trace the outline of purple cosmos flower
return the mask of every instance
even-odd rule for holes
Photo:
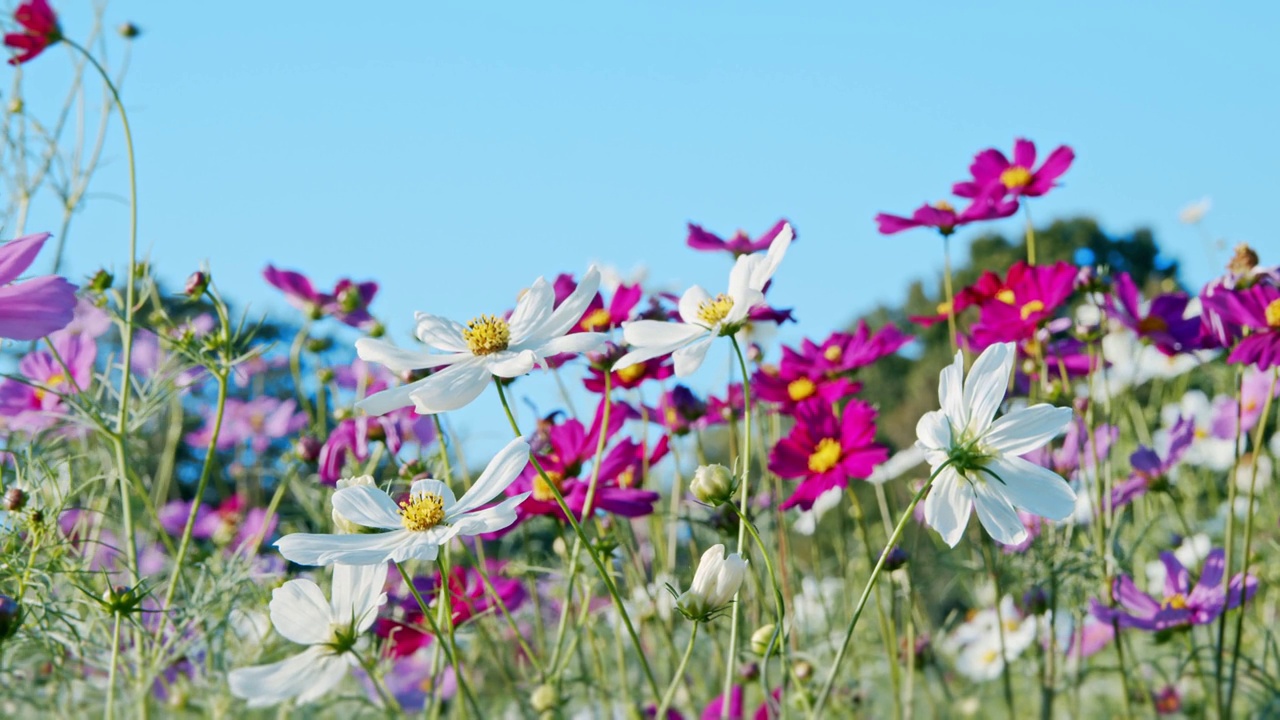
[[[36,340],[65,327],[72,321],[76,305],[75,286],[59,276],[42,276],[17,283],[13,282],[30,267],[46,240],[51,236],[47,232],[23,237],[0,245],[0,337],[24,341]]]
[[[788,436],[777,443],[770,456],[769,469],[781,477],[802,479],[797,488],[781,506],[784,510],[796,505],[807,511],[822,493],[834,487],[846,487],[850,478],[867,478],[875,466],[889,458],[887,449],[874,443],[876,410],[864,402],[852,401],[844,408],[839,418],[833,413],[830,403],[815,398],[800,404],[795,413],[796,423]]]
[[[1248,328],[1250,332],[1227,330],[1225,339],[1233,340],[1240,336],[1228,358],[1229,363],[1255,364],[1261,371],[1280,365],[1280,289],[1270,284],[1257,284],[1247,288],[1236,290],[1221,290],[1210,295],[1201,295],[1206,309],[1219,318],[1226,328]]]
[[[267,282],[283,292],[287,302],[314,319],[330,316],[347,325],[367,331],[376,325],[376,321],[368,311],[368,307],[379,288],[376,282],[357,283],[345,278],[338,281],[331,293],[318,292],[309,278],[295,271],[277,269],[269,264],[262,274]]]
[[[347,475],[345,471],[349,457],[360,464],[368,460],[373,443],[383,442],[392,455],[398,454],[406,441],[416,441],[424,446],[434,438],[434,427],[430,417],[416,415],[411,407],[406,407],[378,416],[358,416],[344,419],[332,430],[320,449],[317,459],[317,472],[320,482],[331,485]]]
[[[19,363],[19,374],[29,382],[22,382],[16,379],[7,379],[0,383],[0,416],[9,417],[9,428],[34,433],[47,429],[66,417],[69,409],[61,396],[72,395],[87,390],[91,381],[97,350],[96,342],[90,336],[60,331],[48,337],[58,356],[47,350],[39,350],[26,354]]]
[[[1107,458],[1111,446],[1119,436],[1119,427],[1103,423],[1098,426],[1090,438],[1085,422],[1077,416],[1068,426],[1063,437],[1062,446],[1056,450],[1047,445],[1027,453],[1023,457],[1068,479],[1078,479],[1079,470],[1091,471],[1095,465],[1095,459],[1099,460]]]
[[[1068,170],[1074,159],[1074,151],[1068,146],[1059,146],[1045,160],[1039,169],[1035,169],[1037,151],[1034,142],[1020,138],[1015,141],[1012,162],[1001,152],[993,148],[978,153],[970,167],[971,180],[955,184],[952,190],[957,196],[969,198],[1002,198],[1007,194],[1016,198],[1020,196],[1034,197],[1044,195],[1055,186],[1057,180]]]
[[[693,249],[707,251],[727,251],[736,257],[766,250],[789,222],[784,217],[756,240],[752,241],[745,231],[739,230],[727,241],[695,224],[689,223],[687,245]],[[793,241],[795,236],[793,227]]]
[[[683,384],[677,384],[674,388],[665,392],[659,400],[656,408],[649,409],[648,415],[656,419],[669,434],[675,436],[683,436],[696,426],[700,425],[708,412],[708,404],[696,396],[693,391]]]
[[[1145,311],[1138,289],[1129,274],[1121,272],[1114,277],[1113,293],[1107,296],[1106,305],[1110,315],[1168,356],[1198,349],[1202,321],[1196,316],[1189,318],[1184,317],[1190,297],[1184,293],[1167,293],[1155,297]]]
[[[1196,430],[1194,418],[1178,418],[1169,435],[1169,447],[1163,458],[1152,448],[1141,446],[1130,457],[1130,463],[1133,471],[1129,479],[1114,488],[1111,500],[1113,508],[1123,507],[1148,491],[1163,489],[1169,485],[1169,475],[1181,460],[1196,439]]]
[[[239,495],[233,495],[214,507],[202,503],[197,510],[196,520],[192,530],[192,537],[211,541],[232,553],[238,553],[252,544],[254,549],[270,539],[276,528],[277,518],[272,516],[270,523],[266,523],[266,510],[262,508],[251,508],[246,511],[244,498]],[[162,526],[166,532],[175,537],[181,537],[190,513],[192,501],[171,501],[160,508],[158,514]]]
[[[294,399],[281,400],[268,396],[260,396],[250,400],[228,399],[225,404],[223,420],[216,446],[218,450],[229,450],[246,441],[256,453],[266,452],[273,440],[285,438],[300,430],[307,422],[306,415],[298,411]],[[209,408],[204,422],[200,428],[185,437],[185,441],[193,447],[202,448],[208,445],[214,430],[213,408]]]
[[[946,201],[922,205],[914,211],[910,217],[906,217],[882,213],[875,216],[878,230],[881,234],[894,234],[908,229],[924,227],[933,228],[945,237],[953,234],[958,227],[972,222],[1009,217],[1018,210],[1018,200],[992,202],[988,199],[984,198],[972,203],[962,211],[957,212],[953,205]]]
[[[1113,580],[1113,594],[1120,607],[1111,608],[1095,599],[1090,602],[1090,613],[1102,622],[1153,632],[1157,632],[1210,623],[1226,611],[1237,607],[1256,593],[1258,583],[1256,577],[1238,574],[1231,579],[1227,591],[1222,588],[1222,579],[1225,569],[1225,550],[1215,548],[1207,556],[1197,585],[1191,589],[1188,571],[1172,552],[1162,552],[1160,558],[1167,570],[1163,598],[1159,600],[1138,590],[1130,577],[1121,575]]]

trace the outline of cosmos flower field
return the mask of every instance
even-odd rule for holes
[[[1274,499],[1280,324],[1280,263],[1243,244],[1202,288],[1131,272],[1113,258],[1076,253],[1069,262],[1039,246],[1030,210],[1044,196],[1062,192],[1076,153],[1018,138],[959,167],[948,200],[874,217],[875,230],[936,253],[946,271],[929,281],[930,311],[893,324],[861,321],[786,345],[773,339],[803,308],[775,307],[769,289],[794,282],[787,259],[827,240],[799,235],[804,218],[783,219],[759,234],[719,232],[693,223],[669,242],[723,258],[723,273],[675,294],[654,283],[627,283],[579,258],[549,256],[523,287],[506,288],[512,304],[450,319],[424,307],[381,307],[374,278],[314,283],[304,266],[263,266],[262,279],[296,312],[263,321],[224,296],[208,267],[170,288],[138,255],[136,222],[130,222],[122,273],[61,277],[62,242],[47,229],[25,228],[0,245],[0,333],[11,361],[0,383],[0,677],[2,717],[337,717],[560,718],[1263,717],[1280,715],[1280,649],[1276,642],[1278,506]],[[47,0],[27,0],[5,21],[12,65],[74,61],[112,102],[104,117],[122,130],[132,209],[138,202],[127,109],[96,45],[67,37]],[[952,274],[953,235],[1025,213],[1017,260],[962,283]],[[870,382],[887,368],[923,368],[930,381],[913,397],[875,398]],[[492,446],[471,445],[455,418],[480,409],[506,439]],[[731,367],[728,383],[701,385],[698,369],[711,362]],[[928,409],[891,428],[907,403]],[[128,25],[107,42],[129,43],[140,31]],[[412,335],[386,333],[387,319],[412,326]]]

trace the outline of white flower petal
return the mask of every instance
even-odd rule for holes
[[[422,351],[403,349],[383,340],[370,338],[359,338],[355,345],[358,356],[363,360],[379,364],[394,372],[404,372],[432,366],[433,359],[437,356]]]
[[[428,494],[434,494],[442,498],[443,507],[446,512],[457,502],[455,495],[449,486],[443,482],[436,479],[427,478],[425,479],[417,480],[412,483],[410,491],[411,495]]]
[[[1009,545],[1019,544],[1027,540],[1027,532],[1016,511],[1009,501],[996,487],[994,479],[989,479],[973,483],[975,505],[980,522],[994,540]]]
[[[734,300],[735,307],[751,302],[753,296],[750,291],[754,290],[758,293],[761,288],[751,288],[751,279],[758,264],[763,262],[763,258],[759,253],[737,257],[730,274],[727,295]]]
[[[963,396],[963,367],[964,361],[963,354],[957,350],[953,363],[941,371],[939,381],[939,400],[941,410],[957,428],[962,430],[968,425]]]
[[[516,438],[495,455],[478,479],[453,507],[447,509],[446,521],[448,522],[487,503],[507,488],[524,469],[529,460],[530,446],[522,439]]]
[[[753,267],[750,282],[750,287],[761,292],[775,273],[785,255],[794,236],[791,226],[788,222],[774,239],[770,245],[762,260]]]
[[[450,353],[469,353],[468,345],[462,333],[466,328],[461,324],[448,319],[422,312],[417,312],[415,316],[416,327],[415,334],[420,341],[429,346]]]
[[[458,518],[452,527],[457,535],[468,536],[498,531],[512,525],[517,519],[516,508],[529,497],[530,493],[525,493],[511,497],[492,507],[471,511],[463,516]]]
[[[951,426],[946,414],[940,411],[932,411],[923,415],[917,423],[918,446],[924,450],[945,450],[950,448],[952,440]]]
[[[530,288],[521,295],[508,322],[510,331],[510,341],[512,345],[521,343],[540,330],[552,315],[555,295],[553,287],[543,278],[539,277]]]
[[[579,354],[598,350],[607,340],[608,334],[599,332],[583,332],[569,334],[549,339],[534,349],[535,354],[543,358],[562,353],[572,353]]]
[[[1004,481],[1003,486],[997,483],[999,492],[1006,496],[1013,505],[1033,514],[1053,520],[1064,520],[1072,515],[1075,508],[1076,494],[1063,478],[1049,470],[1018,457],[1003,457],[989,463],[990,469]]]
[[[377,416],[385,414],[401,408],[413,405],[411,395],[423,385],[427,379],[425,378],[408,384],[388,389],[374,394],[356,403],[355,407],[369,415]]]
[[[679,315],[684,323],[692,325],[700,325],[705,322],[699,317],[699,310],[703,304],[712,299],[709,293],[699,285],[693,285],[684,292],[679,300],[678,307]]]
[[[538,357],[533,351],[525,349],[517,352],[504,352],[496,355],[486,363],[490,374],[505,378],[512,378],[521,376],[530,372],[538,361]]]
[[[333,509],[345,519],[354,524],[369,528],[396,529],[402,526],[397,504],[387,493],[375,487],[366,485],[354,485],[335,492],[332,498]]]
[[[617,360],[613,367],[614,371],[657,357],[668,354],[692,342],[704,335],[709,336],[709,331],[703,327],[688,324],[649,320],[639,320],[623,324],[624,339],[633,349]]]
[[[278,633],[293,642],[304,645],[317,645],[328,641],[329,624],[332,620],[329,603],[320,589],[314,582],[304,579],[294,579],[273,590],[269,610],[272,623]]]
[[[350,656],[343,657],[328,655],[319,658],[312,667],[311,674],[311,681],[297,697],[297,704],[302,705],[315,701],[326,694],[345,678],[352,664]]]
[[[970,433],[977,435],[984,433],[989,426],[1005,395],[1016,356],[1016,345],[1012,343],[998,343],[988,347],[973,364],[964,383],[964,407],[968,409],[968,420],[967,427]]]
[[[982,440],[982,444],[991,450],[1002,455],[1019,456],[1041,447],[1066,429],[1072,418],[1072,409],[1063,407],[1056,407],[1046,404],[1038,404],[1030,407],[1013,410],[994,422]]]
[[[955,547],[963,536],[972,508],[974,495],[971,484],[949,466],[939,472],[925,501],[925,522],[939,533],[944,541],[951,547]]]
[[[710,334],[690,344],[676,350],[673,355],[675,374],[682,378],[693,374],[702,364],[714,338]]]
[[[765,303],[765,297],[762,292],[752,289],[746,289],[735,301],[728,314],[722,322],[726,325],[736,325],[745,320],[750,310]]]
[[[373,624],[379,607],[385,604],[387,597],[384,591],[388,566],[384,564],[355,566],[335,563],[332,574],[331,601],[333,620],[341,624],[350,623],[359,632],[366,630]]]
[[[317,697],[332,688],[344,675],[332,672],[329,666],[336,665],[345,672],[345,662],[331,656],[327,648],[314,646],[299,654],[271,664],[235,669],[229,673],[228,680],[232,694],[247,700],[250,707],[265,707],[307,694],[309,698]],[[316,672],[323,669],[327,672]]]
[[[371,565],[395,560],[396,550],[410,541],[408,530],[395,530],[387,532],[366,534],[344,534],[340,535],[297,533],[286,535],[276,542],[275,546],[286,559],[302,565],[327,565],[337,563],[353,565]]]
[[[465,406],[476,399],[486,388],[491,378],[491,374],[483,362],[474,361],[454,365],[422,380],[410,396],[418,414],[432,414],[455,410]]]
[[[543,327],[527,339],[529,343],[546,341],[566,334],[578,323],[598,291],[600,280],[600,272],[596,266],[592,265],[583,276],[574,291],[557,307]]]

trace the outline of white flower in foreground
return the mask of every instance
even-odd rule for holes
[[[541,277],[520,297],[509,319],[484,314],[464,324],[421,312],[416,314],[416,336],[421,342],[441,353],[402,349],[382,340],[362,338],[355,343],[360,359],[380,364],[397,373],[432,368],[445,368],[421,380],[379,392],[357,403],[357,407],[372,415],[381,415],[401,407],[414,406],[419,414],[431,414],[463,408],[481,394],[493,376],[512,378],[528,373],[548,357],[562,353],[580,353],[595,350],[605,342],[605,334],[592,332],[567,334],[577,324],[600,286],[600,272],[592,265],[573,292],[556,308],[553,286]]]
[[[773,241],[767,252],[739,256],[730,274],[728,291],[713,297],[701,287],[696,285],[688,289],[677,304],[681,322],[669,322],[654,320],[640,320],[623,323],[623,338],[632,349],[614,363],[614,371],[672,352],[676,376],[684,377],[693,374],[701,364],[714,338],[735,335],[744,325],[749,311],[765,302],[763,292],[784,256],[794,235],[788,223]]]
[[[994,539],[1007,545],[1025,542],[1027,534],[1016,509],[1054,520],[1069,518],[1075,508],[1075,494],[1063,478],[1018,456],[1040,447],[1063,431],[1071,419],[1072,410],[1043,404],[1017,409],[994,421],[994,415],[1003,401],[1016,355],[1016,346],[1010,342],[989,346],[975,362],[965,380],[961,353],[940,375],[939,394],[941,410],[924,414],[917,426],[918,444],[936,477],[924,504],[925,520],[952,548],[960,541],[974,505],[983,526]]]
[[[300,653],[275,663],[232,670],[228,678],[232,694],[247,700],[250,707],[265,707],[293,698],[300,704],[316,700],[334,687],[345,677],[349,667],[360,664],[353,650],[361,635],[375,622],[378,608],[386,602],[387,596],[383,591],[387,569],[385,564],[360,566],[338,565],[334,567],[330,603],[315,582],[304,579],[291,580],[275,590],[269,606],[271,621],[278,633],[290,641],[310,647]]]
[[[384,491],[368,485],[355,485],[336,491],[332,500],[334,511],[350,523],[361,527],[387,531],[350,534],[289,534],[274,544],[286,559],[304,565],[399,563],[411,558],[434,561],[440,547],[455,537],[493,532],[507,527],[516,521],[515,509],[530,493],[513,496],[492,507],[480,507],[506,490],[528,463],[529,445],[521,439],[515,439],[499,452],[472,486],[460,499],[456,499],[449,487],[439,480],[425,479],[413,482],[409,499],[398,504]]]
[[[689,619],[706,620],[729,603],[737,593],[745,578],[748,562],[736,553],[725,556],[724,544],[717,544],[707,549],[702,556],[694,576],[691,587],[676,599],[677,609]]]

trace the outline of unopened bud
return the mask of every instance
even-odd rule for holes
[[[812,665],[808,661],[800,660],[794,663],[793,670],[796,678],[802,682],[808,681],[813,675],[814,670]]]
[[[750,639],[750,650],[757,655],[763,656],[770,651],[770,645],[773,644],[776,652],[776,642],[774,642],[774,636],[776,628],[774,624],[770,623],[758,628],[752,635]]]
[[[5,509],[11,512],[17,512],[23,509],[26,503],[27,497],[26,493],[20,488],[15,486],[10,488],[4,493],[3,500],[3,504]]]
[[[737,487],[737,481],[730,469],[718,464],[698,466],[690,486],[691,491],[699,501],[712,506],[717,506],[730,501]]]
[[[326,384],[333,381],[335,375],[333,369],[325,367],[317,370],[317,378],[321,383]]]
[[[747,682],[755,680],[759,675],[759,666],[757,663],[748,661],[741,664],[738,669],[739,678]]]
[[[114,281],[113,275],[104,269],[99,269],[91,278],[88,286],[91,291],[97,293],[101,293],[106,291],[113,285]]]
[[[184,291],[187,296],[194,300],[198,300],[204,295],[209,283],[209,278],[207,274],[201,271],[195,271],[186,280]]]
[[[118,28],[118,32],[124,39],[134,39],[138,37],[141,31],[138,26],[131,22],[123,22]]]
[[[909,555],[905,550],[898,546],[894,546],[889,550],[885,559],[885,570],[892,572],[905,566],[909,559]]]
[[[554,686],[550,684],[542,684],[533,691],[530,697],[530,704],[533,710],[540,713],[553,710],[558,706],[559,702],[558,694]]]
[[[24,103],[22,99],[14,97],[10,100],[7,107],[9,113],[15,115],[21,114],[24,109]]]
[[[309,463],[316,461],[322,447],[322,443],[317,438],[307,435],[298,438],[294,445],[294,453],[299,460]]]
[[[371,324],[367,330],[369,337],[374,338],[379,338],[385,335],[386,329],[384,324],[379,321],[376,321]]]
[[[13,634],[17,629],[21,622],[21,608],[17,602],[12,598],[6,595],[0,595],[0,640],[7,638]]]
[[[132,612],[141,602],[143,598],[133,586],[109,586],[100,599],[105,610],[113,614],[124,614]]]
[[[322,338],[309,338],[306,342],[306,347],[309,352],[316,353],[322,353],[332,347],[332,339],[324,337]]]

